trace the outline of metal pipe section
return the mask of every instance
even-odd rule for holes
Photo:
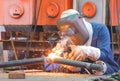
[[[103,66],[99,64],[91,63],[83,62],[71,60],[63,59],[65,58],[61,58],[55,57],[57,58],[52,59],[48,57],[47,60],[47,61],[51,63],[52,61],[52,63],[56,63],[68,65],[79,67],[81,67],[94,70],[102,71],[103,70]]]
[[[17,60],[5,62],[0,62],[0,68],[7,67],[16,66],[20,66],[34,63],[45,62],[43,61],[50,63],[55,63],[69,65],[79,67],[83,67],[89,69],[97,70],[102,71],[103,70],[103,66],[99,64],[89,63],[77,61],[65,59],[63,58],[54,57],[56,58],[45,57],[47,58],[35,58],[31,59]]]
[[[0,62],[0,68],[7,67],[16,66],[20,66],[34,63],[44,62],[44,58],[32,58],[34,59],[29,59],[17,60],[5,62]]]

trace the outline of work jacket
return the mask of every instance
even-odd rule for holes
[[[120,71],[120,66],[115,62],[113,53],[112,52],[110,46],[110,35],[108,30],[106,26],[107,25],[102,24],[94,23],[95,22],[91,23],[93,31],[92,42],[91,41],[91,46],[99,48],[101,53],[100,56],[99,60],[104,61],[105,62],[107,66],[107,70],[105,74],[110,74],[118,71],[119,69]]]

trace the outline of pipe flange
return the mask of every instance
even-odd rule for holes
[[[106,66],[105,62],[101,61],[97,61],[94,63],[99,64],[103,66],[103,69],[101,71],[97,70],[92,70],[92,72],[96,75],[103,75],[107,70],[107,64]]]

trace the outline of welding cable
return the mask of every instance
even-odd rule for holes
[[[34,33],[36,31],[38,19],[40,11],[40,9],[42,4],[42,0],[40,0],[39,7],[38,8],[38,12],[36,16],[36,13],[37,9],[36,11],[37,5],[37,0],[34,0],[34,4],[35,2],[34,7],[34,13],[33,20],[30,32],[29,33],[28,36],[30,36],[30,33],[32,30],[32,26],[35,25],[33,31]],[[27,42],[26,46],[27,50],[27,54],[25,58],[28,57],[30,48],[31,48],[32,43],[32,39],[29,44],[29,42]],[[33,35],[32,36],[33,38]]]
[[[86,68],[83,69],[90,75],[91,74],[89,70]]]
[[[34,5],[33,16],[32,21],[33,19],[32,24],[30,27],[30,31],[28,31],[28,33],[27,37],[29,40],[30,34],[30,33],[32,30],[32,28],[35,22],[36,18],[36,8],[37,0],[34,0]],[[25,58],[23,59],[25,59],[29,56],[29,52],[30,46],[28,40],[26,43],[26,51]]]
[[[37,25],[38,19],[40,14],[38,13],[40,13],[40,9],[42,4],[42,0],[40,0],[38,10],[37,16],[35,22],[34,32],[35,32]]]

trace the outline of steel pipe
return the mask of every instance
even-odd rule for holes
[[[48,61],[46,62],[55,63],[62,64],[74,66],[79,67],[81,67],[94,70],[102,71],[103,70],[103,66],[100,64],[90,63],[77,61],[64,59],[65,58],[60,58],[56,57],[53,59],[52,59],[48,57],[46,60]]]
[[[5,62],[0,62],[0,68],[7,67],[16,66],[20,66],[34,63],[44,62],[44,58],[32,58],[34,59],[29,59],[17,60]]]
[[[31,59],[17,60],[5,62],[0,62],[0,68],[7,67],[16,66],[20,66],[34,63],[44,62],[45,61],[49,63],[55,63],[69,65],[79,67],[83,67],[84,68],[96,70],[101,71],[103,70],[103,66],[101,64],[97,64],[84,62],[77,61],[65,59],[63,58],[54,57],[56,58],[45,57],[47,58],[33,58]]]

